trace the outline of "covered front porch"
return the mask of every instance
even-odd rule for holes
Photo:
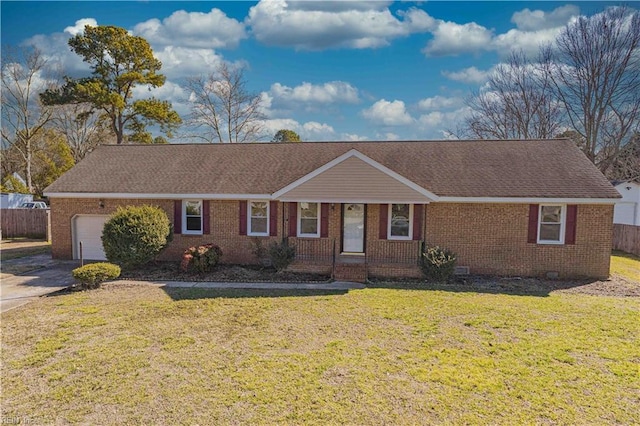
[[[425,223],[425,205],[437,200],[438,196],[355,150],[351,150],[273,194],[273,198],[288,203],[288,243],[296,248],[296,260],[290,268],[301,271],[330,272],[335,279],[344,280],[365,281],[369,275],[399,276],[420,276],[419,259],[422,248]]]
[[[296,248],[296,256],[294,262],[289,266],[290,270],[300,272],[313,272],[330,274],[335,280],[363,282],[370,277],[382,276],[391,277],[421,277],[420,258],[424,244],[422,240],[399,241],[379,240],[366,241],[366,249],[361,253],[352,253],[342,252],[340,248],[340,242],[333,238],[310,239],[306,238],[288,237],[288,244]]]

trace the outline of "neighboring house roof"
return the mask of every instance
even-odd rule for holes
[[[322,142],[290,143],[130,145],[105,145],[98,148],[44,191],[46,195],[79,194],[196,194],[229,195],[244,194],[273,195],[342,156],[349,157],[349,151],[360,153],[360,158],[418,186],[439,197],[562,198],[577,198],[596,199],[619,198],[619,194],[582,152],[568,139],[549,140],[501,141],[413,141],[391,142]]]

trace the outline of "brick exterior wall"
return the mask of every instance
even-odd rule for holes
[[[222,263],[245,264],[257,263],[257,259],[252,255],[253,242],[259,239],[266,248],[274,241],[279,241],[279,237],[265,237],[243,236],[239,235],[239,201],[231,201],[211,200],[210,206],[211,234],[195,235],[175,234],[172,242],[160,255],[159,260],[168,260],[179,261],[184,251],[188,247],[212,242],[219,245],[223,251]],[[104,199],[102,209],[99,199],[62,199],[52,198],[50,203],[52,219],[52,257],[59,259],[71,259],[73,254],[72,247],[72,218],[78,214],[110,215],[120,206],[139,205],[151,205],[160,207],[166,212],[171,222],[174,223],[174,200]],[[282,212],[283,204],[278,204],[278,235],[282,235]]]
[[[578,205],[576,245],[541,245],[527,243],[528,215],[529,204],[485,204],[433,203],[426,206],[423,217],[413,219],[423,221],[423,238],[428,245],[439,245],[458,253],[458,265],[469,266],[472,274],[539,276],[551,271],[558,272],[561,277],[585,277],[608,278],[611,246],[613,205]],[[173,242],[161,255],[160,260],[179,260],[184,249],[190,246],[211,242],[218,244],[224,252],[222,263],[250,264],[258,262],[251,252],[254,240],[259,240],[267,248],[271,243],[289,235],[289,203],[278,203],[278,237],[239,236],[239,201],[211,200],[210,205],[211,235],[175,235]],[[369,276],[408,277],[420,277],[420,269],[413,262],[413,252],[417,256],[420,241],[392,241],[379,239],[379,204],[366,205],[366,224],[365,247]],[[104,207],[100,207],[100,199],[66,199],[52,198],[51,202],[52,252],[54,258],[67,259],[72,258],[72,218],[78,214],[110,215],[119,206],[148,204],[161,207],[173,222],[173,200],[141,200],[103,199]],[[292,244],[305,239],[309,253],[326,256],[327,247],[335,248],[334,256],[337,260],[341,251],[341,206],[337,202],[329,208],[328,237],[323,239],[290,238]],[[291,267],[298,271],[327,271],[327,264],[297,261]],[[403,262],[386,262],[401,255]]]
[[[528,214],[529,204],[448,204],[432,203],[426,207],[426,244],[431,245],[438,245],[454,251],[458,256],[458,266],[469,266],[472,274],[486,274],[532,276],[542,276],[549,272],[558,272],[560,277],[581,277],[608,278],[611,249],[613,210],[613,205],[578,205],[577,210],[576,243],[572,245],[544,245],[527,243]]]

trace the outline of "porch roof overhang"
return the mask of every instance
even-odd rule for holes
[[[319,202],[382,203],[405,203],[426,204],[438,200],[438,196],[405,177],[363,154],[355,149],[351,150],[318,168],[277,191],[272,195],[272,199],[288,202],[299,201]]]

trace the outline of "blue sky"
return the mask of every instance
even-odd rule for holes
[[[159,98],[170,100],[181,115],[188,114],[188,93],[183,86],[186,77],[209,73],[220,61],[245,65],[248,89],[261,95],[266,116],[265,126],[269,135],[281,128],[295,129],[305,140],[357,140],[442,139],[467,112],[462,99],[481,88],[492,69],[514,48],[535,54],[538,44],[551,41],[566,23],[580,15],[591,15],[618,3],[598,2],[411,2],[351,1],[347,2],[269,0],[258,2],[54,2],[1,2],[1,34],[3,46],[33,44],[40,48],[53,64],[61,66],[69,76],[88,75],[88,68],[68,48],[66,41],[86,24],[121,26],[149,41],[167,76],[167,84],[152,93]]]

